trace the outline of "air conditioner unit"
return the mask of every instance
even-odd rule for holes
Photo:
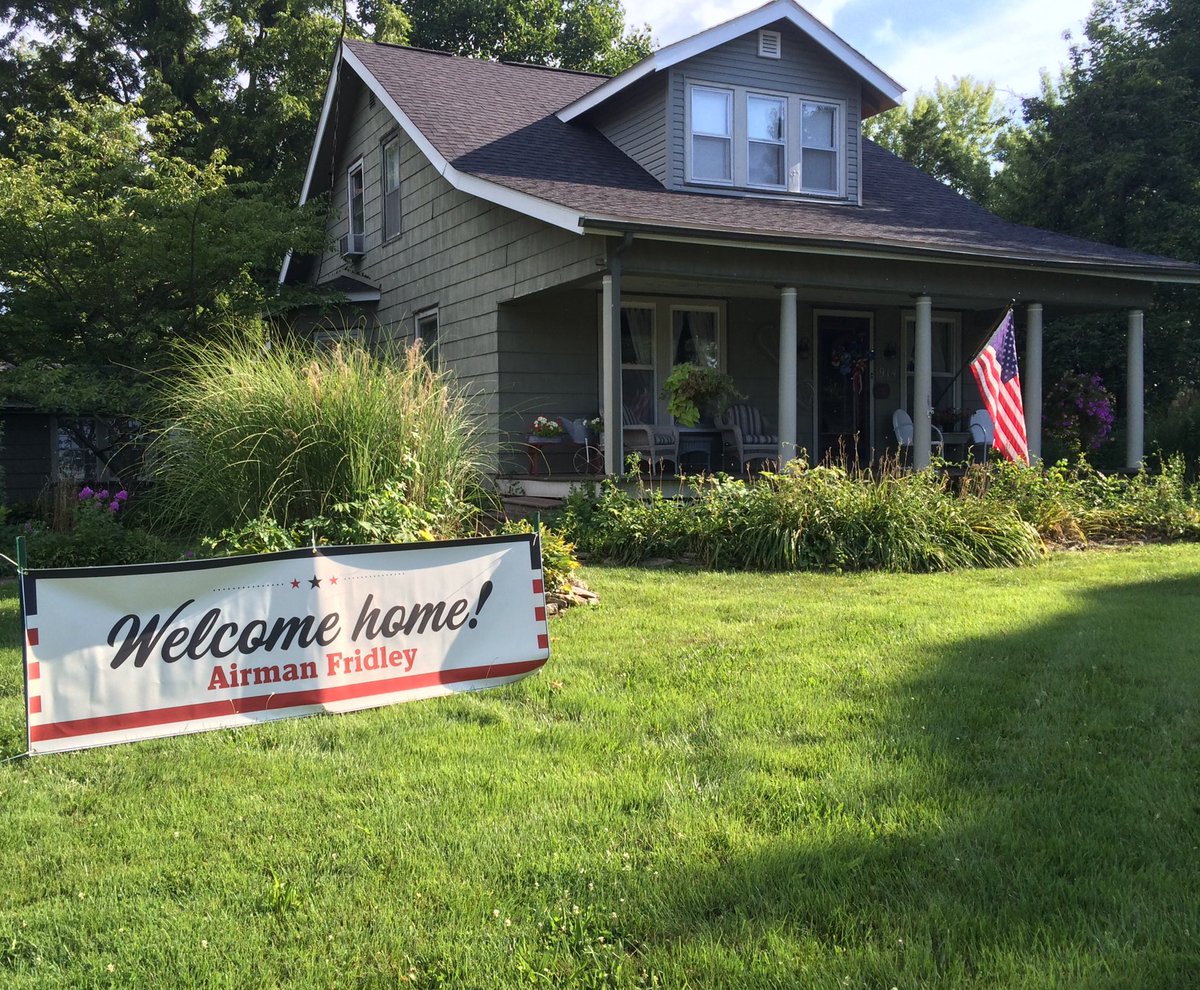
[[[340,242],[340,251],[343,257],[360,257],[364,255],[365,251],[365,235],[361,234],[346,234],[341,237]]]

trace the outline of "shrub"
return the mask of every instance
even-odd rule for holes
[[[1046,396],[1045,423],[1048,435],[1062,443],[1071,453],[1094,452],[1100,449],[1112,431],[1115,420],[1115,398],[1104,386],[1101,375],[1067,371]]]
[[[256,546],[255,530],[270,544],[301,534],[307,544],[311,528],[333,543],[415,538],[425,527],[441,538],[461,535],[472,527],[481,493],[481,445],[464,398],[443,374],[429,368],[418,347],[401,348],[379,357],[354,344],[323,352],[295,339],[263,341],[242,333],[192,351],[179,375],[164,382],[162,394],[163,421],[169,424],[155,443],[163,511],[171,523],[200,534],[222,533],[228,545]]]
[[[1037,560],[1044,550],[1035,530],[1010,510],[957,498],[934,472],[903,474],[891,466],[878,479],[869,474],[834,466],[763,475],[755,484],[725,476],[693,479],[694,495],[667,499],[659,493],[625,493],[608,481],[593,496],[582,490],[567,501],[561,523],[583,552],[631,564],[651,556],[691,555],[709,566],[732,569],[782,570],[786,569],[936,571],[961,567],[1011,565]]]
[[[165,561],[177,556],[170,544],[145,530],[125,527],[123,520],[128,506],[128,493],[123,490],[112,493],[105,489],[95,490],[84,486],[73,501],[56,513],[57,522],[29,521],[21,525],[17,532],[28,539],[28,566],[38,568],[56,568],[132,564]]]
[[[539,522],[538,530],[541,542],[544,588],[550,594],[570,592],[572,586],[571,575],[580,566],[575,554],[575,546],[559,531]],[[534,532],[534,524],[524,519],[505,521],[496,532],[500,534],[525,534]]]
[[[1147,425],[1147,437],[1149,449],[1158,450],[1164,458],[1174,454],[1184,454],[1195,478],[1195,470],[1200,467],[1200,391],[1186,390],[1179,393],[1166,409],[1152,416]]]

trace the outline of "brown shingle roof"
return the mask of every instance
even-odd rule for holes
[[[863,140],[863,206],[669,191],[588,124],[560,122],[554,113],[602,83],[605,76],[475,60],[415,49],[350,41],[348,47],[437,150],[459,171],[567,208],[599,227],[606,222],[642,228],[684,229],[694,235],[734,234],[768,240],[800,241],[879,250],[975,256],[984,259],[1040,262],[1053,265],[1094,266],[1200,280],[1200,267],[1007,222],[871,142]]]

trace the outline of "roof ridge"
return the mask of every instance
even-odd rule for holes
[[[435,55],[479,64],[498,65],[539,70],[604,79],[612,78],[610,74],[540,64],[499,59],[483,58],[442,50],[389,42],[385,42],[356,38],[346,38],[346,42],[368,45],[373,47]]]

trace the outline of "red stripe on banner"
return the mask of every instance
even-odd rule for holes
[[[539,634],[537,638],[538,649],[548,649],[549,646],[548,635],[544,634]]]
[[[206,718],[271,710],[280,710],[454,683],[514,676],[531,672],[545,665],[545,658],[529,661],[442,670],[424,674],[403,676],[335,687],[248,697],[60,722],[30,727],[30,742],[36,742],[198,720]]]
[[[543,581],[540,579],[534,579],[532,582],[532,586],[534,593],[541,594],[543,593]]]
[[[540,621],[546,621],[546,609],[540,605],[535,608],[535,620]]]
[[[29,699],[29,714],[32,715],[41,713],[42,709],[42,705],[40,696],[31,696]]]
[[[35,647],[39,645],[39,639],[38,628],[34,627],[27,630],[27,642],[30,647]]]
[[[30,661],[27,666],[27,676],[28,680],[37,680],[40,676],[40,662],[36,661]]]

